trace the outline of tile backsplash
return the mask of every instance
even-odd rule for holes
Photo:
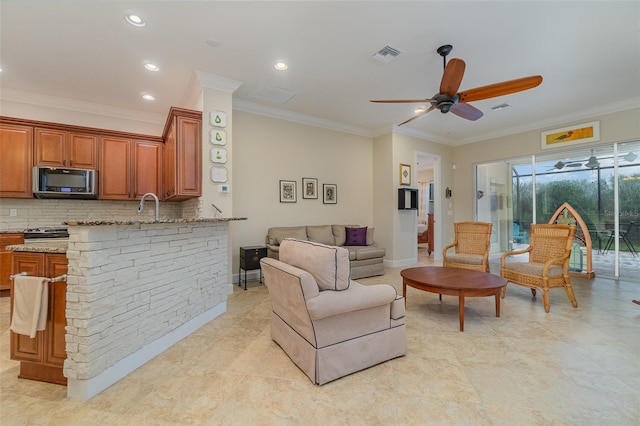
[[[64,220],[96,220],[105,219],[130,220],[153,219],[155,206],[153,200],[149,198],[145,201],[145,211],[141,214],[136,213],[140,201],[79,200],[25,199],[4,198],[0,200],[0,231],[21,231],[28,228],[60,226]],[[198,199],[181,202],[160,202],[160,219],[196,217],[198,210],[197,205]],[[11,217],[12,210],[16,215]]]

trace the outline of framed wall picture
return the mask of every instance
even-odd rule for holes
[[[410,186],[411,184],[411,166],[406,164],[400,164],[400,179],[399,181],[400,185],[405,185]]]
[[[280,203],[293,203],[297,202],[297,190],[296,186],[297,182],[288,180],[280,180]]]
[[[303,199],[318,199],[318,179],[314,178],[302,178],[302,193]]]
[[[590,142],[599,141],[600,137],[599,126],[599,121],[595,121],[593,122],[585,123],[568,127],[547,131],[541,133],[541,148],[544,149],[563,147]]]
[[[337,185],[335,184],[323,184],[323,203],[326,204],[337,204]]]

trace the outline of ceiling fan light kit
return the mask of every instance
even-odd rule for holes
[[[527,90],[536,87],[542,83],[542,77],[538,75],[526,77],[479,87],[460,92],[458,92],[464,73],[466,65],[464,61],[454,57],[447,63],[446,57],[451,53],[453,46],[448,44],[439,47],[436,52],[441,55],[443,59],[444,72],[441,80],[439,93],[435,94],[432,98],[424,99],[376,100],[369,101],[376,103],[420,103],[429,102],[432,107],[423,111],[415,111],[416,115],[399,124],[401,126],[435,109],[440,110],[442,114],[450,112],[462,118],[473,121],[477,120],[484,115],[480,110],[466,102],[482,100]],[[510,105],[504,104],[495,109],[501,109]]]

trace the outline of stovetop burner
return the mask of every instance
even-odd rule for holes
[[[68,238],[69,234],[67,228],[31,228],[24,231],[24,239],[43,238]]]

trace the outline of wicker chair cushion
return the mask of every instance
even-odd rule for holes
[[[457,253],[453,254],[446,254],[446,261],[449,263],[454,263],[470,265],[483,265],[484,256],[483,255],[463,253]]]
[[[506,270],[524,274],[529,275],[542,277],[542,273],[544,268],[544,263],[522,262],[509,262],[505,264],[504,269]],[[549,267],[548,276],[551,277],[559,277],[563,275],[563,269],[561,266],[553,265]]]

